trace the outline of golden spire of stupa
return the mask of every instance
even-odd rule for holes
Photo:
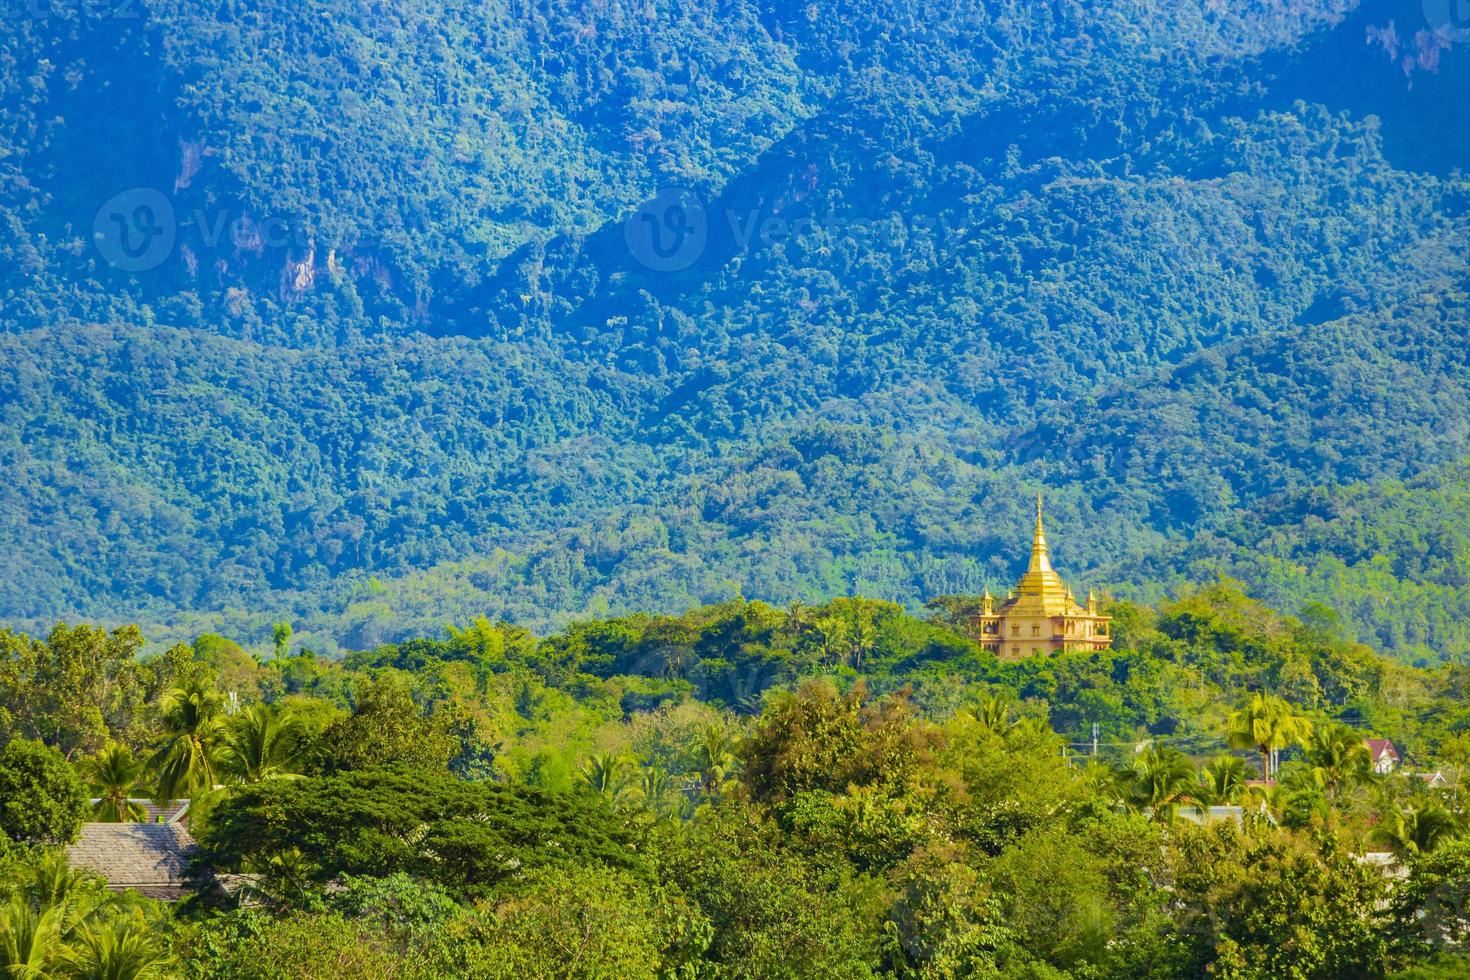
[[[1036,519],[1030,561],[1028,567],[1028,572],[1049,572],[1053,570],[1049,560],[1048,548],[1044,534],[1042,510],[1042,492],[1038,490],[1036,500]]]

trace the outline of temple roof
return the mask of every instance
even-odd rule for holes
[[[1036,520],[1029,563],[1012,596],[1002,605],[1002,610],[1009,615],[1048,617],[1067,615],[1085,615],[1087,611],[1078,605],[1072,593],[1051,565],[1044,532],[1041,494],[1037,493]]]

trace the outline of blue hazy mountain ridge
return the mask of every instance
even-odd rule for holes
[[[1287,609],[1315,599],[1337,605],[1356,635],[1408,658],[1466,655],[1470,587],[1462,579],[1467,387],[1465,109],[1444,96],[1465,83],[1470,54],[1453,40],[1425,55],[1420,5],[1332,3],[1267,9],[1158,4],[952,6],[919,2],[729,6],[718,17],[676,6],[229,4],[206,16],[193,5],[142,0],[136,18],[19,19],[0,48],[0,346],[0,547],[22,558],[0,573],[0,615],[33,626],[59,616],[144,620],[166,633],[218,625],[254,643],[281,617],[322,646],[368,646],[488,612],[539,627],[591,612],[677,608],[738,593],[780,602],[859,592],[911,603],[1010,579],[1031,487],[1049,486],[1065,567],[1121,594],[1155,594],[1188,578],[1228,573]],[[105,202],[138,187],[159,192],[177,217],[177,245],[155,269],[123,272],[88,237]],[[696,256],[678,269],[652,268],[629,243],[630,225],[668,187],[690,194],[709,219]]]

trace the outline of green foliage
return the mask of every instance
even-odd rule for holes
[[[872,910],[866,909],[861,887],[847,879],[840,869],[804,861],[784,847],[777,829],[757,813],[729,806],[715,811],[659,850],[659,879],[672,883],[701,911],[713,930],[703,957],[719,975],[744,980],[772,976],[828,978],[872,976],[879,957],[875,937],[865,928]]]
[[[1350,726],[1340,723],[1330,723],[1317,726],[1310,735],[1305,750],[1305,761],[1310,768],[1311,778],[1318,787],[1335,794],[1344,787],[1367,781],[1372,771],[1373,760],[1361,734]]]
[[[92,816],[100,822],[124,822],[142,820],[146,815],[146,809],[134,800],[140,793],[147,763],[133,754],[125,747],[113,742],[95,756],[83,760],[79,768],[96,800],[92,807]]]
[[[184,799],[215,787],[221,751],[219,737],[224,725],[223,717],[224,703],[222,696],[204,680],[196,676],[190,678],[183,687],[169,689],[159,702],[165,739],[150,761],[157,774],[157,793],[161,800]]]
[[[81,779],[58,751],[35,741],[16,738],[0,749],[0,835],[12,842],[24,844],[66,844],[75,839],[86,816],[88,801]]]
[[[1241,708],[1231,714],[1228,723],[1230,744],[1235,748],[1255,749],[1262,757],[1262,771],[1268,781],[1274,777],[1273,754],[1281,750],[1306,741],[1314,730],[1310,720],[1295,713],[1292,706],[1282,698],[1263,692],[1257,692],[1251,696]]]
[[[1180,750],[1171,746],[1148,745],[1135,753],[1132,766],[1124,773],[1127,792],[1132,803],[1155,818],[1167,821],[1171,819],[1179,803],[1199,800],[1198,776],[1191,760]],[[1222,773],[1216,773],[1223,777],[1221,781],[1228,785],[1229,779]]]
[[[1408,881],[1393,894],[1390,911],[1397,941],[1412,953],[1432,950],[1440,953],[1470,955],[1470,837],[1462,837],[1441,847],[1415,853],[1408,863]]]
[[[211,920],[184,948],[191,976],[240,980],[304,980],[330,972],[344,980],[401,980],[408,977],[433,977],[428,971],[414,973],[406,960],[385,936],[366,923],[331,913],[270,919],[257,914]]]
[[[455,750],[455,740],[422,714],[406,684],[389,676],[360,685],[352,714],[333,723],[322,733],[321,746],[322,768],[327,772],[361,769],[388,764],[399,764],[434,771],[444,771]]]
[[[246,871],[261,875],[263,891],[284,901],[308,884],[320,885],[343,876],[383,877],[400,872],[436,881],[456,896],[488,894],[521,872],[535,867],[597,864],[638,872],[645,863],[636,851],[634,829],[593,794],[550,794],[520,786],[464,782],[434,771],[380,768],[347,771],[335,776],[258,782],[243,787],[215,808],[201,844],[197,873]],[[280,855],[293,855],[289,864],[271,861]]]
[[[246,708],[229,720],[220,733],[220,750],[224,765],[247,783],[298,772],[306,749],[306,732],[289,707],[274,708],[258,704]]]
[[[1372,839],[1402,860],[1430,853],[1463,832],[1464,820],[1438,800],[1430,799],[1390,810],[1382,815],[1382,820],[1372,829]]]
[[[1464,322],[1463,46],[1435,34],[1433,68],[1405,78],[1394,42],[1364,43],[1386,17],[1376,6],[1324,2],[1198,10],[1165,2],[945,7],[927,0],[791,7],[735,0],[714,12],[660,0],[637,7],[402,2],[387,14],[338,0],[307,8],[234,2],[222,20],[174,0],[139,0],[132,16],[19,17],[0,43],[0,353],[4,470],[0,539],[19,560],[0,572],[0,614],[33,627],[63,614],[164,623],[175,636],[223,631],[264,652],[289,618],[295,648],[364,649],[484,615],[549,630],[587,613],[679,610],[742,593],[786,604],[848,592],[919,604],[1011,578],[1031,485],[1054,485],[1062,567],[1146,598],[1181,579],[1233,574],[1288,610],[1327,598],[1347,631],[1411,660],[1470,651],[1463,558],[1466,437]],[[671,275],[646,268],[628,249],[624,221],[662,187],[704,194],[710,231],[697,262]],[[111,268],[92,233],[108,199],[132,187],[169,197],[179,235],[163,266],[137,275]],[[871,624],[860,614],[811,625],[831,662],[861,660]],[[102,145],[115,166],[81,166]]]
[[[143,904],[100,912],[61,939],[49,905],[15,906],[15,952],[55,973],[86,963],[177,962],[184,975],[421,977],[617,973],[621,975],[995,977],[1370,976],[1462,951],[1458,861],[1463,849],[1464,669],[1400,667],[1344,637],[1323,609],[1287,618],[1224,581],[1152,607],[1117,602],[1115,648],[1000,663],[939,618],[921,621],[894,604],[847,599],[783,610],[738,599],[676,615],[590,620],[545,637],[485,619],[440,638],[392,643],[339,660],[306,652],[258,663],[217,637],[140,663],[139,704],[122,722],[165,763],[190,745],[198,790],[207,764],[217,788],[194,798],[189,825],[202,845],[191,873],[201,895],[170,915]],[[125,799],[139,759],[118,741],[79,764],[105,800]],[[1447,787],[1364,767],[1366,721],[1395,739],[1406,767],[1444,770]],[[1247,757],[1270,743],[1285,760],[1274,787],[1246,787]],[[1194,828],[1182,805],[1238,803],[1245,821]],[[1355,855],[1386,849],[1410,871],[1403,883]]]
[[[510,895],[448,925],[442,941],[450,951],[448,975],[511,979],[533,976],[580,978],[655,978],[670,975],[703,952],[702,943],[708,939],[708,925],[683,903],[653,894],[647,885],[624,873],[605,868],[566,868],[532,870]]]
[[[1287,837],[1258,826],[1242,831],[1225,822],[1210,829],[1186,833],[1181,841],[1175,879],[1183,941],[1197,965],[1212,961],[1215,974],[1237,978],[1292,976],[1307,978],[1371,977],[1381,975],[1387,955],[1387,940],[1375,916],[1375,906],[1386,887],[1378,871],[1356,860],[1340,843],[1329,837],[1307,839]]]
[[[173,959],[160,937],[161,915],[132,899],[108,893],[99,879],[69,870],[63,851],[36,851],[0,864],[0,882],[8,899],[0,908],[0,969],[13,978],[73,978],[77,980],[162,980],[176,975]]]
[[[73,627],[58,623],[43,642],[8,630],[0,631],[0,736],[39,739],[71,758],[103,749],[111,731],[123,739],[134,737],[146,673],[136,660],[145,640],[136,626],[107,631],[88,625]]]

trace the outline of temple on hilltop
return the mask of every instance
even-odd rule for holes
[[[971,632],[984,648],[1007,660],[1071,650],[1099,650],[1111,646],[1110,617],[1098,615],[1096,595],[1089,591],[1085,606],[1078,604],[1074,595],[1051,565],[1043,527],[1041,497],[1038,492],[1035,527],[1029,563],[1017,586],[999,604],[986,588],[980,613],[971,620]]]

